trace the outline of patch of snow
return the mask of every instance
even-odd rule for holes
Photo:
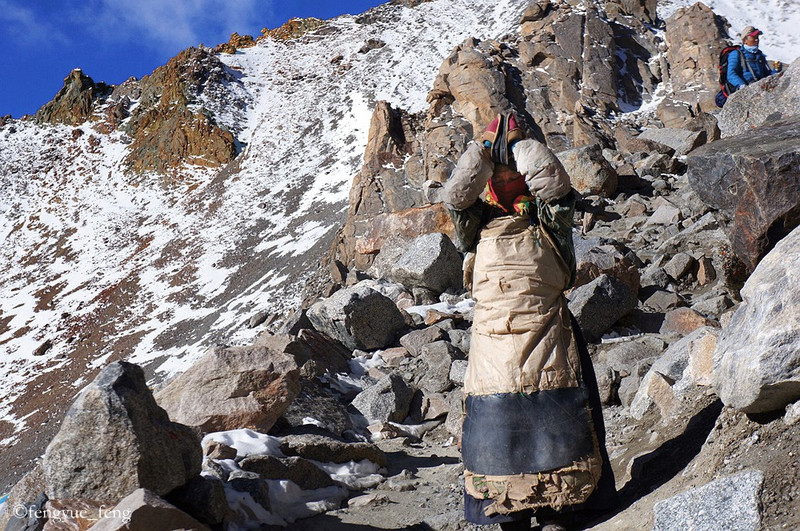
[[[249,456],[266,455],[277,457],[285,457],[280,449],[281,441],[279,438],[259,433],[250,429],[239,429],[220,432],[215,432],[205,435],[200,445],[204,446],[211,441],[215,441],[231,447],[237,450],[237,458],[242,459]]]
[[[438,311],[444,313],[453,313],[468,314],[474,307],[476,302],[472,299],[466,299],[454,305],[444,302],[437,303],[429,305],[423,305],[413,306],[406,308],[406,312],[411,313],[415,313],[423,317],[425,317],[428,311],[431,310]]]

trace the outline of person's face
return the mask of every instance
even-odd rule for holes
[[[749,35],[744,38],[743,43],[748,46],[758,46],[759,42],[759,37],[758,35],[754,36]]]

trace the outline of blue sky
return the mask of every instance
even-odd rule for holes
[[[275,28],[292,17],[330,18],[345,13],[360,13],[388,0],[127,0],[0,0],[0,116],[11,115],[16,118],[36,111],[55,95],[72,69],[80,68],[96,81],[118,84],[132,76],[139,78],[150,73],[183,49],[202,43],[210,47],[227,41],[231,33],[258,35],[263,27]]]

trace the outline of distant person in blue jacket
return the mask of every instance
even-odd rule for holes
[[[777,72],[769,66],[764,54],[759,48],[759,37],[763,32],[752,26],[747,26],[742,33],[742,46],[737,50],[730,52],[727,67],[727,80],[736,90]]]

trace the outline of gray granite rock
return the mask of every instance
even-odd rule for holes
[[[372,288],[360,283],[355,286],[340,290],[330,297],[314,304],[308,311],[308,317],[316,329],[339,341],[351,349],[373,350],[386,347],[394,342],[395,334],[406,326],[405,320],[393,301]]]
[[[687,491],[655,504],[654,509],[655,514],[654,531],[692,530],[697,531],[756,531],[761,527],[760,493],[764,478],[760,470],[750,470],[738,474],[713,481],[704,486]]]
[[[390,421],[395,422],[402,422],[407,415],[414,390],[398,374],[390,374],[380,380],[374,385],[365,389],[354,398],[351,404],[357,411],[367,419],[369,423]]]
[[[756,413],[777,410],[800,398],[800,292],[797,288],[800,283],[800,227],[781,241],[761,262],[741,290],[743,301],[721,332],[714,357],[713,386],[725,404],[747,413]]]
[[[618,185],[618,176],[612,165],[603,157],[601,145],[596,144],[561,151],[557,155],[570,177],[573,187],[583,194],[596,194],[606,197],[613,197]]]
[[[763,79],[740,90],[731,95],[718,117],[719,126],[723,138],[748,133],[754,128],[765,124],[769,125],[777,121],[797,114],[800,107],[800,61],[796,60],[780,74]]]
[[[465,380],[465,378],[468,362],[467,360],[454,360],[452,363],[449,375],[449,380],[458,386],[463,387]]]
[[[202,457],[200,441],[188,427],[170,421],[166,411],[158,406],[146,384],[143,370],[139,366],[125,362],[114,362],[103,369],[93,381],[79,395],[68,411],[59,431],[48,446],[43,461],[44,476],[49,498],[84,498],[115,503],[141,486],[158,494],[166,494],[200,473]]]
[[[400,338],[399,343],[408,350],[412,356],[416,356],[420,355],[424,346],[430,343],[444,339],[448,337],[446,331],[439,326],[434,325],[426,328],[412,331],[406,334]]]
[[[673,256],[664,267],[665,272],[674,280],[682,280],[685,276],[691,272],[696,262],[695,258],[689,254],[684,252],[680,252]]]
[[[461,289],[462,285],[462,258],[452,241],[446,235],[439,233],[429,233],[412,240],[403,253],[393,264],[387,274],[386,278],[409,288],[423,288],[437,294],[445,291],[449,288]]]
[[[453,384],[450,378],[451,368],[453,361],[461,357],[461,353],[447,341],[439,341],[423,346],[420,357],[424,363],[424,370],[418,383],[420,387],[435,393],[440,393],[449,390]]]
[[[597,341],[615,322],[635,308],[637,302],[636,295],[624,281],[603,274],[591,282],[572,291],[569,296],[569,308],[578,321],[585,336],[588,341]]]
[[[654,128],[647,129],[640,134],[638,138],[654,141],[669,146],[675,150],[675,156],[684,155],[696,148],[705,143],[706,139],[705,131],[693,131],[684,129],[668,128]]]

